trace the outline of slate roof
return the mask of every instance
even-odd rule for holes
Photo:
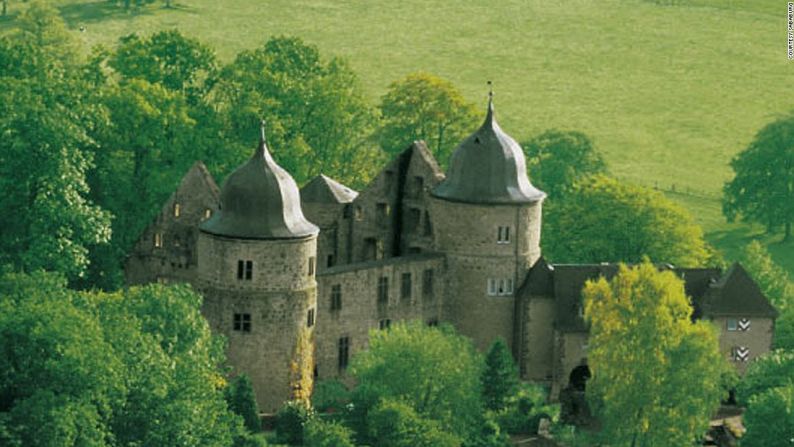
[[[499,204],[530,203],[540,201],[547,195],[530,184],[526,171],[526,166],[523,150],[516,141],[502,130],[494,116],[493,101],[489,100],[487,115],[481,127],[458,146],[452,155],[446,177],[432,192],[434,196],[451,201],[479,204]]]
[[[660,269],[671,270],[684,281],[685,292],[693,301],[693,318],[736,315],[734,316],[775,318],[777,313],[752,279],[740,264],[734,264],[724,275],[718,268],[678,268],[668,265],[658,265]],[[587,327],[580,313],[582,298],[581,293],[586,281],[602,276],[609,280],[618,273],[618,264],[611,263],[597,264],[549,264],[542,257],[532,268],[527,277],[527,281],[518,292],[520,298],[549,297],[555,299],[556,315],[555,327],[566,332],[587,332]]]
[[[358,192],[322,174],[321,173],[301,188],[300,193],[301,199],[306,203],[332,203],[337,204],[350,203],[358,196]]]
[[[259,145],[250,160],[237,168],[225,181],[221,191],[220,210],[199,226],[202,231],[215,235],[246,239],[285,239],[300,238],[317,234],[320,229],[304,217],[301,206],[299,190],[293,178],[272,159],[267,147],[263,128]]]

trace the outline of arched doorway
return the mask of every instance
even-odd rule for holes
[[[586,364],[582,364],[573,369],[570,374],[569,379],[569,386],[575,390],[584,392],[586,388],[586,384],[587,380],[591,377],[591,373],[588,366]]]

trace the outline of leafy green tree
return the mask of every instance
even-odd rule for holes
[[[691,267],[701,266],[709,262],[710,256],[701,228],[696,225],[688,212],[659,193],[645,188],[621,183],[611,178],[598,175],[578,182],[560,203],[549,202],[544,217],[545,251],[549,258],[557,262],[619,262],[638,263],[646,256],[656,261]]]
[[[107,62],[118,73],[126,79],[142,79],[152,84],[159,84],[170,90],[181,92],[192,102],[196,102],[210,87],[203,82],[213,74],[217,67],[217,60],[213,50],[195,39],[186,37],[176,30],[159,31],[147,37],[131,34],[121,38],[119,46]]]
[[[554,198],[559,197],[574,186],[575,182],[588,176],[606,173],[606,164],[601,155],[595,148],[591,140],[583,133],[576,131],[563,131],[552,129],[544,132],[521,144],[527,156],[527,167],[534,184]]]
[[[778,349],[762,356],[758,358],[750,364],[743,378],[739,383],[736,390],[737,403],[742,404],[747,404],[753,397],[762,393],[770,389],[784,386],[789,383],[794,382],[794,353],[786,350]]]
[[[354,405],[365,406],[371,409],[381,400],[394,399],[410,407],[420,418],[435,421],[446,430],[463,440],[469,439],[478,431],[481,411],[480,390],[479,381],[482,369],[482,360],[468,339],[455,333],[451,327],[431,328],[417,322],[393,325],[389,331],[373,331],[370,335],[369,349],[358,354],[353,360],[350,371],[358,384],[358,392],[366,394],[372,398],[354,400]]]
[[[229,386],[227,399],[230,409],[243,418],[246,428],[252,432],[257,432],[261,431],[261,422],[259,418],[259,412],[251,380],[247,375],[243,374],[236,377]]]
[[[89,262],[89,250],[94,246],[107,243],[110,237],[110,216],[88,198],[87,174],[93,166],[92,152],[96,150],[96,143],[90,135],[92,120],[98,119],[98,113],[75,69],[78,63],[72,42],[62,21],[53,8],[37,1],[19,17],[19,32],[0,41],[0,126],[0,186],[4,194],[0,198],[0,207],[4,212],[0,219],[3,230],[0,234],[0,262],[31,270],[41,268],[61,272],[73,280],[84,275]]]
[[[789,445],[794,437],[794,385],[790,382],[785,385],[769,389],[751,398],[746,411],[743,416],[743,423],[747,431],[741,442],[742,447],[762,447],[784,445]]]
[[[306,422],[304,429],[304,436],[303,445],[307,447],[354,447],[351,430],[338,422],[332,421],[325,421],[319,417],[315,417]]]
[[[691,320],[692,310],[682,282],[672,271],[659,271],[647,260],[632,269],[622,264],[618,273],[610,282],[602,278],[587,283],[583,291],[586,321],[591,325],[587,360],[593,373],[586,390],[588,399],[601,425],[600,437],[611,446],[688,445],[707,431],[709,418],[718,407],[723,394],[720,379],[723,370],[729,368],[719,351],[716,329],[708,322]]]
[[[449,81],[428,73],[411,73],[402,80],[391,83],[379,106],[382,118],[378,134],[381,147],[389,154],[396,154],[402,151],[415,140],[424,140],[439,162],[445,165],[455,146],[476,129],[481,118],[476,107],[465,99],[460,91]]]
[[[482,375],[482,389],[483,403],[486,409],[498,411],[504,408],[508,398],[517,391],[519,382],[518,373],[514,360],[505,343],[500,337],[491,346],[485,358],[485,368]]]
[[[315,417],[313,409],[305,402],[301,400],[293,400],[284,404],[278,411],[276,415],[275,429],[278,441],[292,445],[303,445],[304,428],[307,423]]]
[[[370,437],[375,441],[375,445],[386,447],[457,447],[461,445],[461,439],[453,434],[444,431],[437,420],[425,418],[418,414],[412,406],[395,398],[385,398],[373,410],[369,416]]]
[[[221,69],[213,91],[214,103],[224,118],[226,134],[230,145],[244,148],[247,155],[253,142],[258,140],[260,120],[264,118],[268,124],[268,138],[275,159],[301,183],[322,172],[354,187],[363,186],[371,177],[377,152],[368,141],[375,116],[366,100],[356,76],[344,60],[337,58],[323,60],[316,46],[308,45],[298,38],[278,37],[269,40],[260,48],[241,52],[234,61]]]
[[[759,241],[753,241],[746,246],[742,254],[742,262],[744,266],[759,286],[764,294],[779,311],[783,311],[794,306],[794,286],[789,279],[788,273],[778,265],[774,261],[766,248]]]
[[[771,233],[776,227],[784,226],[784,241],[790,240],[794,218],[794,145],[794,112],[769,124],[760,130],[747,148],[733,158],[730,164],[735,173],[735,177],[723,187],[723,212],[729,221],[736,219],[764,224]]]

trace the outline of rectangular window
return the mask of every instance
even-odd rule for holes
[[[163,237],[162,233],[158,232],[157,231],[154,235],[154,247],[157,248],[162,248],[163,244]]]
[[[433,295],[433,269],[425,269],[423,273],[422,290],[423,296],[428,297]]]
[[[315,309],[309,309],[307,313],[307,327],[311,328],[315,323]]]
[[[498,244],[509,244],[510,242],[510,227],[508,226],[499,226],[498,228],[497,241]]]
[[[384,203],[376,203],[376,214],[378,221],[382,223],[387,221],[390,214],[390,208],[388,204]]]
[[[252,260],[238,260],[237,273],[237,280],[252,280],[253,264]]]
[[[342,309],[342,304],[341,285],[337,284],[332,286],[331,291],[331,311],[338,311]]]
[[[204,210],[204,218],[205,220],[210,218],[212,215],[212,210],[208,208]]]
[[[175,203],[173,209],[174,218],[175,217],[180,217],[181,213],[181,207],[179,203]]]
[[[313,276],[315,273],[315,257],[310,257],[308,261],[308,276]]]
[[[726,323],[727,329],[727,331],[737,331],[738,329],[738,324],[737,319],[733,319],[729,318]]]
[[[401,299],[410,299],[412,294],[411,291],[412,287],[412,283],[411,272],[401,274]]]
[[[510,277],[505,279],[501,279],[499,285],[499,294],[502,295],[512,295],[513,293],[513,281]]]
[[[378,286],[377,290],[378,302],[379,305],[388,305],[389,286],[388,277],[383,276],[378,279]]]
[[[496,296],[498,293],[498,280],[492,278],[488,278],[487,283],[487,291],[488,295],[492,296]]]
[[[348,365],[349,358],[350,338],[348,337],[341,337],[338,341],[338,367],[340,371],[346,369]]]
[[[383,319],[379,320],[379,329],[381,330],[388,329],[390,326],[391,320],[389,319]]]
[[[335,264],[335,257],[333,254],[329,254],[328,256],[327,254],[327,267],[329,268],[334,266]]]
[[[418,196],[423,192],[424,188],[424,181],[423,177],[419,176],[415,176],[413,180],[413,188],[414,196]]]
[[[235,313],[233,316],[233,330],[243,332],[251,332],[251,315],[246,313]]]

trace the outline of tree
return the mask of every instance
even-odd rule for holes
[[[485,368],[482,375],[482,387],[483,403],[486,409],[498,411],[504,409],[507,399],[517,390],[519,382],[518,375],[516,366],[504,340],[499,337],[491,346],[485,358]]]
[[[358,406],[365,405],[371,410],[381,400],[394,399],[411,408],[420,418],[435,421],[445,430],[464,440],[469,439],[478,431],[481,408],[479,379],[482,369],[481,359],[469,340],[454,333],[451,327],[431,328],[417,322],[393,325],[388,331],[373,331],[370,335],[369,350],[360,352],[353,360],[351,372],[357,383],[357,391],[368,395],[372,399],[358,399]]]
[[[743,418],[743,423],[747,431],[742,440],[742,446],[751,447],[761,447],[783,445],[789,445],[794,437],[794,384],[790,383],[783,386],[772,388],[751,398]]]
[[[230,408],[233,412],[242,417],[246,427],[248,430],[255,433],[261,431],[261,422],[259,418],[259,412],[251,380],[247,375],[242,374],[234,379],[227,390],[227,400]]]
[[[588,362],[592,375],[586,390],[588,400],[601,424],[600,436],[612,446],[689,445],[707,431],[709,418],[718,407],[723,393],[719,379],[723,370],[729,368],[719,351],[716,329],[708,322],[691,320],[692,309],[685,294],[683,282],[671,271],[659,271],[647,260],[635,267],[620,266],[618,274],[609,282],[603,278],[587,282],[583,291],[586,321],[591,325],[588,352]]]
[[[450,433],[443,431],[438,421],[421,417],[412,406],[393,398],[388,398],[381,401],[379,405],[375,407],[369,417],[370,435],[376,445],[384,447],[456,447],[461,445],[461,439]]]
[[[93,165],[92,154],[97,144],[91,137],[91,122],[97,118],[98,112],[87,93],[84,82],[75,74],[77,63],[76,54],[61,19],[52,7],[36,2],[19,18],[20,30],[13,37],[0,41],[0,125],[0,186],[4,194],[0,198],[0,207],[4,212],[0,219],[3,230],[0,236],[0,261],[31,271],[40,268],[61,272],[73,280],[84,275],[89,263],[88,251],[94,246],[107,243],[110,237],[110,216],[89,199],[86,178]]]
[[[794,112],[769,124],[759,131],[748,147],[732,159],[731,166],[735,173],[735,177],[723,187],[723,212],[729,222],[737,219],[764,224],[771,233],[776,227],[784,226],[784,241],[790,240],[794,218],[794,150]]]
[[[438,161],[445,164],[455,146],[476,129],[480,115],[473,104],[465,100],[461,92],[450,82],[431,74],[419,72],[411,74],[401,80],[391,83],[386,94],[381,99],[380,108],[382,119],[378,134],[380,145],[388,154],[396,154],[402,151],[415,140],[424,140]]]
[[[209,87],[203,82],[209,77],[213,75],[217,67],[217,59],[213,50],[195,39],[188,38],[176,30],[158,32],[146,37],[131,34],[121,38],[117,49],[107,62],[117,73],[127,79],[142,79],[152,84],[159,84],[170,90],[183,93],[194,104],[205,94]]]
[[[591,140],[583,133],[576,131],[562,131],[553,129],[545,131],[522,144],[527,157],[528,170],[534,184],[554,198],[559,197],[574,186],[575,182],[591,175],[606,174],[606,164],[600,154],[596,150]]]
[[[338,422],[330,421],[326,421],[318,417],[314,417],[306,422],[304,428],[303,445],[307,447],[355,447],[352,438],[352,432],[346,427]]]
[[[267,121],[268,140],[275,159],[301,183],[323,172],[355,187],[365,185],[371,176],[377,152],[372,150],[368,139],[373,122],[373,112],[368,105],[356,76],[344,60],[337,58],[323,60],[316,46],[308,45],[297,38],[277,37],[269,40],[261,48],[240,52],[234,61],[223,68],[218,76],[213,92],[213,102],[226,121],[224,130],[232,147],[243,147],[246,155],[250,152],[251,143],[258,140],[261,118]]]
[[[709,262],[709,253],[700,227],[696,225],[688,212],[659,193],[645,188],[621,183],[616,180],[600,175],[579,181],[567,195],[558,203],[549,202],[544,217],[545,252],[549,258],[557,262],[581,262],[585,263],[612,262],[638,263],[646,256],[656,261],[691,267],[701,266]]]

